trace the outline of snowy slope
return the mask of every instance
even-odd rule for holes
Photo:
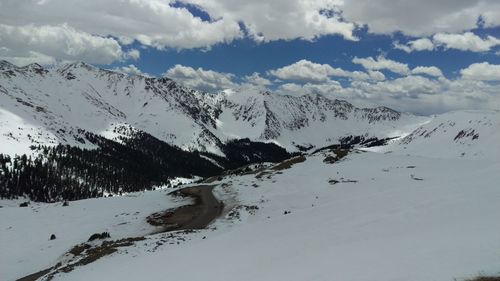
[[[498,112],[462,111],[437,116],[414,131],[386,146],[363,151],[354,150],[345,158],[333,164],[324,161],[335,152],[325,151],[306,156],[305,161],[286,169],[273,169],[273,164],[253,165],[255,172],[244,175],[228,175],[214,183],[216,195],[226,206],[223,218],[218,219],[209,229],[189,234],[177,234],[181,238],[172,240],[168,233],[151,235],[144,241],[68,273],[57,276],[56,280],[136,280],[148,275],[148,280],[164,280],[165,275],[180,280],[363,280],[369,281],[404,280],[414,281],[435,280],[441,281],[462,280],[481,274],[498,274],[500,261],[500,223],[498,219],[500,192],[498,187],[500,166],[497,147],[500,134]],[[164,192],[154,191],[130,196],[84,200],[70,203],[69,207],[53,204],[39,204],[20,209],[14,201],[0,201],[0,240],[3,244],[0,254],[0,272],[5,272],[6,280],[12,280],[48,267],[64,259],[63,254],[74,245],[87,240],[89,235],[96,232],[109,231],[114,239],[146,234],[154,229],[146,224],[145,217],[154,212],[187,203],[163,196]],[[56,240],[48,241],[50,233],[58,235]],[[191,270],[194,263],[198,270]]]
[[[53,145],[57,144],[57,138],[49,131],[44,128],[44,127],[31,124],[18,116],[10,112],[0,108],[0,152],[13,155],[16,154],[20,155],[25,154],[30,154],[31,152],[30,146],[39,144],[46,145]]]
[[[53,69],[45,69],[38,65],[31,65],[21,68],[15,67],[0,73],[0,100],[3,109],[42,126],[57,136],[59,142],[74,145],[85,146],[78,140],[81,136],[78,130],[82,129],[99,134],[112,131],[116,124],[127,124],[145,131],[162,140],[182,146],[189,146],[193,139],[197,140],[204,129],[184,112],[192,110],[196,120],[207,120],[199,106],[187,89],[177,87],[175,83],[167,79],[159,81],[140,76],[130,76],[97,68],[83,63],[72,63]],[[166,122],[171,125],[165,127]]]
[[[306,147],[310,145],[320,147],[335,143],[341,138],[349,136],[361,136],[382,138],[400,136],[400,128],[409,127],[405,129],[410,131],[429,118],[415,116],[394,111],[388,108],[382,107],[367,109],[360,109],[345,101],[329,99],[321,95],[287,96],[276,95],[268,92],[258,93],[247,92],[241,93],[225,92],[224,109],[218,120],[219,127],[223,136],[240,138],[245,137],[260,140],[272,140],[289,149],[296,149],[295,144]]]
[[[79,62],[66,64],[52,69],[35,64],[19,68],[2,60],[0,70],[0,108],[5,112],[16,115],[25,122],[44,129],[44,134],[55,136],[57,143],[91,147],[82,140],[82,130],[113,138],[115,129],[125,127],[146,132],[161,140],[188,150],[201,150],[221,154],[220,143],[229,139],[247,137],[253,140],[276,142],[291,150],[296,150],[295,144],[305,146],[312,145],[318,147],[337,142],[339,138],[354,134],[370,137],[384,137],[394,135],[401,126],[415,127],[425,119],[397,112],[383,107],[368,109],[356,108],[346,101],[332,100],[320,95],[307,95],[300,97],[278,95],[269,93],[243,92],[202,93],[186,88],[167,78],[149,78],[141,76],[129,76]],[[0,152],[9,153],[4,147]],[[15,126],[23,127],[24,122]]]
[[[436,116],[431,120],[418,128],[410,134],[399,141],[398,145],[385,148],[387,150],[392,150],[395,152],[441,158],[491,159],[495,160],[500,159],[500,111],[455,111]]]
[[[498,220],[500,192],[498,187],[500,164],[499,160],[431,158],[418,156],[357,151],[334,164],[324,163],[325,158],[334,152],[323,152],[307,157],[306,161],[280,171],[267,170],[253,174],[228,176],[216,183],[216,193],[234,213],[238,206],[256,206],[248,209],[241,207],[238,216],[226,214],[224,218],[216,221],[211,228],[184,236],[185,242],[172,244],[166,234],[152,235],[145,241],[67,273],[56,276],[56,280],[143,280],[147,275],[147,280],[202,280],[337,280],[376,281],[399,280],[418,281],[431,280],[444,281],[461,280],[480,274],[496,274],[499,270],[500,259],[499,220]],[[7,220],[2,220],[2,235],[7,225],[25,225],[16,218],[30,209],[16,208],[2,208],[0,212],[10,214]],[[74,222],[62,221],[55,229],[63,238],[71,225],[72,232],[81,229],[84,224],[78,224],[83,218],[74,216]],[[12,280],[29,271],[38,271],[43,263],[33,263],[33,267],[25,266],[21,271],[9,270],[8,280]],[[14,266],[19,261],[8,257],[2,252],[2,272]],[[24,238],[8,233],[10,245],[23,245]],[[38,208],[37,217],[41,223],[49,218],[47,208]],[[122,212],[112,203],[121,198],[106,198],[111,214]],[[37,251],[59,241],[45,241],[30,250]],[[145,203],[149,197],[139,196],[133,199]],[[79,203],[81,208],[90,203],[98,201],[86,200]],[[145,211],[135,207],[142,215]]]
[[[70,202],[68,206],[63,207],[61,203],[31,203],[29,207],[21,208],[17,205],[24,201],[12,200],[0,200],[0,239],[1,245],[0,264],[1,280],[12,280],[45,268],[52,266],[54,261],[62,259],[62,255],[75,245],[87,241],[92,234],[106,231],[110,233],[112,239],[117,239],[144,235],[152,232],[156,229],[148,224],[145,218],[152,213],[191,203],[188,199],[171,198],[163,191],[148,191],[150,192],[134,193],[119,197],[91,199]],[[50,234],[55,234],[57,239],[49,241]]]

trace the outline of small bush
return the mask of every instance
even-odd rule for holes
[[[51,234],[50,239],[51,240],[55,240],[56,238],[55,234]]]
[[[89,242],[92,241],[99,239],[101,240],[103,239],[110,238],[110,234],[107,232],[101,232],[103,233],[98,233],[92,234],[88,240]]]

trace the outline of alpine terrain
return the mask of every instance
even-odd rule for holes
[[[1,195],[9,198],[26,195],[36,201],[71,200],[100,196],[104,193],[143,190],[167,184],[176,177],[192,178],[217,175],[225,169],[233,169],[246,164],[284,160],[296,152],[313,150],[332,144],[353,144],[368,145],[399,136],[427,119],[421,118],[382,107],[374,108],[357,108],[345,101],[329,99],[321,95],[306,95],[299,97],[273,94],[269,92],[241,93],[227,91],[213,94],[196,91],[182,86],[167,78],[150,78],[138,75],[131,76],[99,68],[80,62],[47,69],[37,64],[19,67],[2,60],[0,64],[0,102],[0,127],[2,182]]]
[[[265,91],[228,90],[212,93],[193,90],[170,79],[124,74],[79,62],[50,67],[33,64],[22,67],[0,61],[0,280],[338,280],[375,281],[470,280],[481,275],[496,275],[500,270],[500,188],[500,110],[464,110],[423,117],[382,107],[360,108],[344,100],[332,99],[322,94],[286,95]]]

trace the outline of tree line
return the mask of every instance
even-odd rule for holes
[[[232,169],[246,164],[260,162],[276,162],[289,158],[290,154],[280,147],[273,144],[253,142],[247,139],[228,142],[222,149],[227,158],[208,153],[188,152],[164,142],[144,132],[136,132],[131,138],[123,138],[119,143],[85,131],[85,138],[97,148],[91,149],[67,145],[47,146],[40,145],[32,147],[34,156],[24,155],[12,157],[0,153],[0,198],[15,198],[19,196],[26,196],[35,201],[50,202],[62,200],[75,200],[102,196],[106,193],[115,193],[149,190],[156,186],[168,184],[171,178],[197,176],[206,177],[220,174],[226,169]]]

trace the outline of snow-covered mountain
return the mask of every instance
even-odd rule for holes
[[[397,153],[436,157],[499,158],[500,154],[497,144],[500,140],[500,113],[496,111],[459,111],[431,117],[420,117],[395,111],[385,107],[359,108],[345,101],[330,99],[322,95],[289,96],[256,91],[205,93],[187,88],[170,79],[133,76],[98,68],[81,62],[65,64],[54,68],[45,68],[37,64],[18,67],[2,60],[0,64],[0,155],[33,155],[30,159],[16,158],[0,160],[0,168],[6,170],[0,176],[4,186],[0,195],[9,196],[26,195],[35,200],[47,201],[93,197],[106,192],[136,191],[166,184],[175,177],[208,176],[245,164],[269,161],[280,161],[291,156],[276,144],[292,152],[300,150],[310,152],[333,144],[358,143],[380,139],[394,138],[395,145],[377,149]],[[65,178],[49,177],[61,173],[69,175]],[[252,142],[268,142],[267,146]],[[94,161],[99,161],[101,166],[94,166]],[[57,144],[70,145],[63,148]]]
[[[187,199],[165,195],[173,189],[134,193],[123,196],[75,201],[64,207],[62,203],[32,203],[26,208],[17,207],[22,201],[0,200],[0,229],[4,244],[0,253],[0,271],[4,280],[14,280],[45,269],[47,276],[54,275],[54,280],[140,280],[147,276],[147,280],[200,280],[348,280],[371,281],[403,280],[412,281],[444,280],[470,280],[479,274],[498,275],[500,260],[500,239],[499,200],[500,162],[483,159],[455,159],[396,153],[401,147],[395,142],[388,146],[394,153],[376,153],[353,150],[339,161],[332,163],[331,159],[340,156],[335,150],[326,150],[278,164],[254,165],[238,173],[231,173],[206,181],[203,186],[213,188],[216,197],[224,203],[224,211],[207,229],[185,232],[157,233],[161,228],[147,224],[147,217],[153,213],[192,203]],[[89,254],[101,253],[96,250],[82,254],[83,245],[92,250],[130,237],[141,237],[140,241],[113,249],[87,262]],[[87,242],[91,234],[107,231],[112,236],[104,240]],[[48,240],[53,233],[58,239]]]
[[[227,91],[219,93],[204,93],[187,88],[167,78],[152,78],[140,76],[131,76],[95,67],[81,62],[71,63],[52,68],[44,68],[36,63],[21,68],[2,60],[0,67],[0,138],[2,144],[8,144],[9,148],[2,146],[0,153],[27,153],[31,144],[68,144],[83,147],[92,147],[82,135],[85,130],[117,141],[121,135],[127,137],[131,131],[140,130],[170,144],[189,150],[207,151],[221,155],[221,144],[233,138],[249,138],[256,141],[273,141],[292,151],[302,147],[319,147],[338,142],[340,138],[352,135],[383,138],[401,135],[401,127],[410,130],[426,119],[394,111],[386,107],[368,108],[358,108],[345,101],[330,99],[321,95],[306,95],[299,97],[273,94],[268,92],[241,92]]]
[[[397,141],[398,146],[384,149],[394,149],[401,152],[429,157],[450,158],[481,159],[491,159],[495,160],[500,159],[500,111],[470,111],[459,111],[449,112],[441,115],[435,116],[427,122],[413,131],[412,133]]]
[[[369,109],[358,108],[344,101],[332,100],[320,95],[285,96],[269,93],[241,92],[203,93],[186,88],[167,78],[158,79],[125,75],[77,62],[48,70],[36,64],[20,68],[0,60],[0,197],[4,194],[7,199],[0,199],[0,234],[5,245],[0,252],[0,270],[3,280],[15,280],[36,272],[45,279],[64,280],[136,280],[148,275],[148,280],[164,280],[166,275],[179,280],[384,280],[469,280],[478,274],[497,275],[500,262],[499,219],[500,111],[457,111],[429,117],[418,117],[382,107]],[[206,177],[202,182],[189,184],[188,188],[209,188],[224,208],[207,229],[164,233],[160,226],[147,223],[152,213],[169,216],[198,200],[172,196],[171,177],[186,177],[194,175]],[[397,136],[383,147],[355,148],[336,145]],[[6,157],[2,154],[31,153],[29,145],[71,145],[39,149],[40,157]],[[243,138],[280,144],[290,150],[306,149],[308,153],[274,164],[269,162],[290,157],[289,153],[277,145],[252,142]],[[109,192],[119,194],[125,195],[74,201],[67,204],[51,201],[97,197]],[[227,158],[208,153],[186,152],[168,144],[191,150],[215,152]],[[88,238],[105,231],[109,237],[92,241]],[[231,170],[246,161],[254,164]],[[29,202],[23,197],[52,203]],[[141,191],[152,187],[162,187],[154,191]],[[229,256],[233,263],[223,263]]]

